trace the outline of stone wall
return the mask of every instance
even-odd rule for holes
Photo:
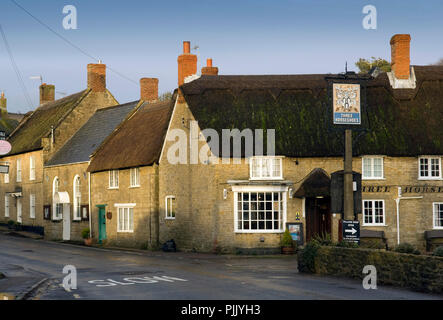
[[[130,169],[125,169],[119,170],[119,185],[117,189],[109,189],[109,171],[98,172],[91,174],[91,214],[94,238],[98,239],[98,210],[97,205],[106,205],[106,213],[111,212],[112,218],[106,218],[106,233],[107,237],[105,244],[111,246],[116,246],[142,248],[151,247],[155,246],[155,226],[153,220],[156,212],[155,201],[155,180],[156,170],[155,166],[140,167],[140,187],[130,187]],[[134,219],[133,217],[134,228],[133,232],[117,232],[118,211],[115,204],[135,204],[133,209]]]
[[[312,255],[314,263],[312,272],[319,274],[348,277],[358,279],[363,279],[365,275],[362,272],[365,265],[375,265],[377,272],[377,284],[390,285],[409,288],[420,291],[439,293],[443,293],[443,258],[423,255],[413,255],[380,250],[328,247],[318,247],[316,253]],[[302,249],[299,254],[299,270],[302,272],[308,272],[306,265],[308,262],[307,256]]]

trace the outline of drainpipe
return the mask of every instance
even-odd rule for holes
[[[395,199],[396,205],[397,231],[397,244],[400,244],[400,229],[399,225],[400,221],[399,222],[400,210],[400,200],[420,199],[424,198],[422,197],[424,196],[406,197],[402,197],[402,191],[401,187],[398,187],[398,197]]]
[[[88,214],[89,222],[90,236],[92,239],[92,226],[91,217],[92,213],[91,208],[91,175],[89,171],[88,174],[88,208],[89,216]]]

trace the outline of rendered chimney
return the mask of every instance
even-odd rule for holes
[[[144,101],[153,102],[158,100],[158,84],[159,80],[156,78],[141,78],[140,81],[140,99]]]
[[[410,42],[411,38],[409,34],[397,34],[392,37],[390,41],[391,47],[391,65],[394,76],[398,79],[410,79]]]
[[[218,69],[217,67],[213,67],[212,63],[212,59],[210,58],[208,58],[207,61],[207,65],[201,69],[201,74],[204,75],[218,75]]]
[[[180,55],[177,60],[178,64],[178,86],[180,86],[184,83],[184,79],[189,76],[197,73],[197,56],[193,54],[190,53],[190,42],[188,41],[184,41],[183,44],[183,54]]]
[[[1,118],[5,118],[7,115],[7,100],[4,95],[4,92],[1,92],[0,103],[0,116]]]
[[[51,102],[55,100],[55,86],[53,85],[49,85],[45,83],[44,83],[39,86],[40,95],[40,105],[42,105],[46,103]]]
[[[95,92],[102,92],[106,91],[106,65],[104,64],[98,63],[100,64],[88,64],[87,67],[87,80],[88,88],[93,90],[91,91]]]

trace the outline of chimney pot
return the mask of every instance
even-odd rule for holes
[[[183,53],[186,54],[190,54],[190,41],[183,41]]]
[[[98,63],[100,64],[88,64],[87,67],[87,82],[88,88],[92,90],[94,92],[105,92],[106,90],[106,65],[104,64]]]
[[[397,34],[392,37],[390,41],[391,49],[391,63],[392,71],[396,79],[410,79],[410,44],[411,36],[408,34]]]
[[[201,70],[201,74],[204,75],[218,75],[218,69],[217,67],[213,67],[212,58],[208,58],[207,61],[207,66],[202,68]]]
[[[41,84],[39,88],[40,94],[40,105],[42,105],[46,103],[51,102],[55,100],[55,87],[56,86],[44,83],[42,84]]]
[[[190,42],[188,41],[184,41],[183,43],[184,53],[180,55],[179,56],[177,60],[178,64],[178,86],[180,86],[184,83],[184,79],[189,76],[197,73],[197,56],[195,55],[190,53]]]
[[[140,99],[144,101],[153,102],[158,100],[158,84],[159,80],[156,78],[141,78],[140,81]]]

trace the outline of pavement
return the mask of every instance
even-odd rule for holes
[[[268,256],[264,257],[208,254],[179,252],[173,253],[88,247],[12,236],[0,232],[0,270],[6,277],[0,280],[0,294],[7,294],[9,298],[40,300],[116,299],[133,300],[235,300],[239,299],[248,300],[339,299],[436,299],[443,300],[443,296],[421,293],[397,288],[380,286],[375,290],[364,290],[360,281],[303,274],[298,274],[296,256]],[[66,291],[62,285],[64,281],[70,287]]]

